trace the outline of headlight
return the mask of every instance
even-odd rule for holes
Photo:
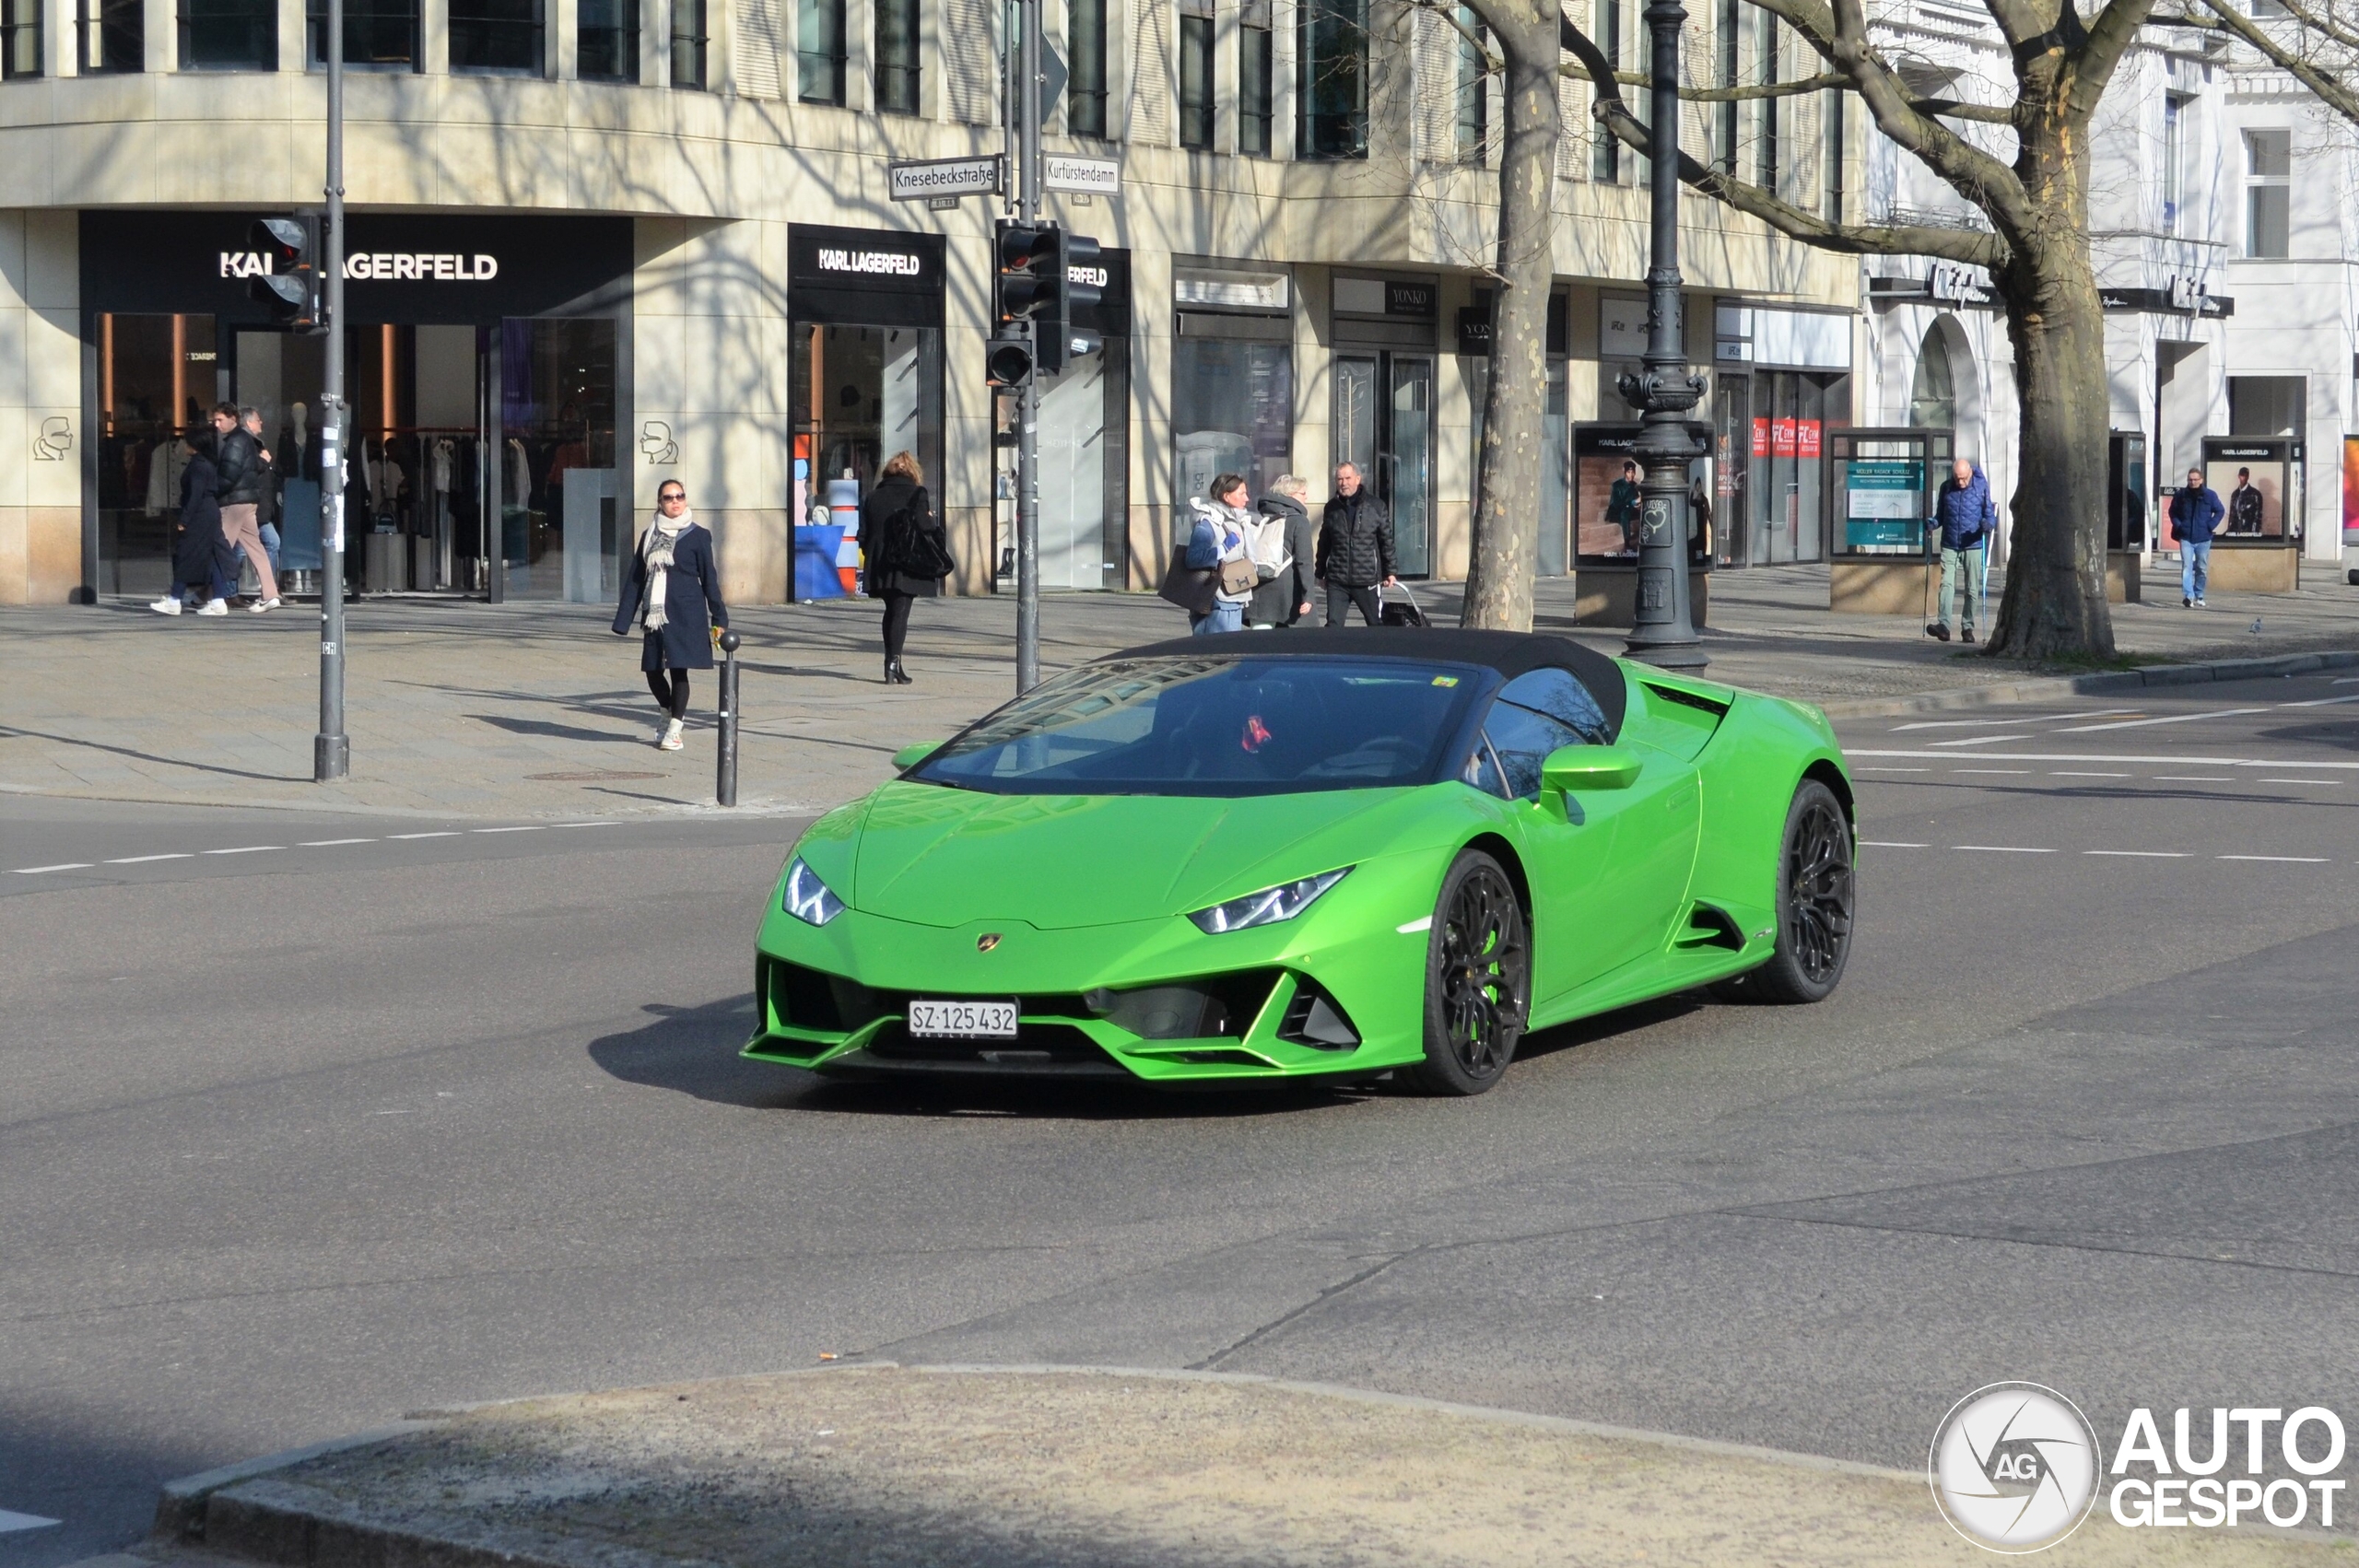
[[[1191,913],[1188,918],[1206,933],[1216,933],[1271,924],[1294,919],[1346,874],[1350,866],[1267,889]]]
[[[790,864],[785,877],[781,906],[786,912],[815,927],[825,926],[847,907],[798,855]]]

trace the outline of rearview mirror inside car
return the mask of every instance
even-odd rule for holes
[[[1617,746],[1575,745],[1561,748],[1548,755],[1543,765],[1543,783],[1547,790],[1562,793],[1629,788],[1637,778],[1643,765],[1636,755]]]

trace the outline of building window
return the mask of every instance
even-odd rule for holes
[[[846,45],[844,0],[799,0],[797,40],[800,99],[804,102],[842,105],[845,99]]]
[[[41,0],[0,0],[0,76],[9,79],[37,77],[42,74],[41,54]]]
[[[274,0],[178,0],[179,64],[182,69],[235,69],[268,71],[276,69],[276,7]]]
[[[1180,65],[1179,135],[1181,146],[1204,150],[1213,147],[1215,126],[1215,106],[1214,71],[1214,18],[1208,14],[1197,14],[1191,10],[1180,16]],[[1207,0],[1182,0],[1192,8]]]
[[[1066,125],[1067,134],[1104,138],[1108,134],[1107,0],[1069,0],[1067,14],[1067,49],[1069,60]]]
[[[1927,329],[1911,387],[1909,426],[1919,428],[1955,428],[1957,406],[1952,362],[1946,337],[1939,321]]]
[[[1484,44],[1488,36],[1473,10],[1461,6],[1457,9],[1457,65],[1455,89],[1455,150],[1458,162],[1480,167],[1485,161],[1488,136],[1487,108],[1488,59]]]
[[[2166,236],[2178,234],[2184,201],[2185,118],[2189,99],[2185,95],[2167,94],[2165,99],[2160,171],[2162,194],[2161,230]]]
[[[1720,87],[1731,88],[1739,85],[1742,69],[1742,43],[1745,0],[1721,0],[1718,28],[1718,48]],[[1732,177],[1738,173],[1738,143],[1741,104],[1732,100],[1718,105],[1716,160],[1720,171]]]
[[[2248,129],[2244,134],[2248,167],[2246,255],[2255,258],[2284,258],[2290,255],[2290,129]]]
[[[1594,39],[1609,62],[1617,71],[1623,65],[1624,0],[1597,0],[1593,15]],[[1620,144],[1611,131],[1601,123],[1591,122],[1591,179],[1602,182],[1616,182],[1621,173]]]
[[[920,112],[921,19],[921,0],[875,0],[875,106],[882,111],[913,115]]]
[[[541,0],[450,0],[448,22],[450,65],[453,71],[500,72],[539,75],[546,71],[544,17]]]
[[[1323,159],[1366,158],[1367,151],[1369,49],[1367,0],[1303,0],[1297,46],[1298,157]]]
[[[417,0],[344,0],[344,61],[347,65],[381,66],[414,69],[418,56],[419,18]],[[327,60],[328,13],[325,0],[306,0],[307,62],[313,67],[323,67]]]
[[[1840,91],[1832,91],[1822,96],[1825,132],[1824,144],[1825,161],[1824,187],[1825,217],[1831,222],[1839,224],[1845,221],[1846,96]]]
[[[640,75],[640,0],[578,0],[577,43],[577,75],[583,79],[636,82]]]
[[[79,0],[77,18],[79,74],[88,75],[143,72],[144,68],[144,0]]]
[[[1246,0],[1239,36],[1239,105],[1238,150],[1245,154],[1266,157],[1273,151],[1274,56],[1270,0]]]
[[[671,86],[679,88],[701,90],[708,88],[709,24],[706,0],[671,0]]]
[[[1778,193],[1780,170],[1780,146],[1779,99],[1774,96],[1760,99],[1756,182],[1773,195]],[[1756,20],[1760,84],[1775,86],[1779,80],[1779,26],[1775,18],[1765,15]]]

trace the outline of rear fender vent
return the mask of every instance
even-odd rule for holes
[[[1324,990],[1308,978],[1301,978],[1278,1030],[1278,1037],[1289,1043],[1322,1050],[1344,1051],[1356,1048],[1362,1039],[1346,1014]]]
[[[1743,934],[1731,916],[1716,907],[1699,903],[1692,907],[1687,924],[1676,943],[1683,949],[1711,947],[1741,952],[1745,945]]]

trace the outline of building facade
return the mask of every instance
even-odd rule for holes
[[[364,590],[603,601],[659,482],[678,478],[716,538],[729,593],[748,603],[829,590],[835,563],[814,553],[895,451],[915,452],[949,524],[960,591],[992,591],[1011,552],[1010,404],[986,383],[994,201],[892,201],[891,163],[996,153],[999,7],[976,0],[347,0],[347,347],[354,583]],[[1117,162],[1121,192],[1052,193],[1047,216],[1102,242],[1101,353],[1077,361],[1043,391],[1043,581],[1055,589],[1152,589],[1211,475],[1304,474],[1320,497],[1335,462],[1358,462],[1391,502],[1403,575],[1461,576],[1472,513],[1497,149],[1496,82],[1444,18],[1390,0],[1048,0],[1048,41],[1069,66],[1048,150]],[[278,332],[252,297],[252,221],[319,202],[325,10],[312,0],[36,0],[0,47],[0,603],[151,595],[164,584],[179,473],[175,434],[220,399],[261,407],[286,477],[289,554],[316,537],[321,337]],[[1698,199],[1685,209],[1689,352],[1712,376],[1713,451],[1697,474],[1719,497],[1727,561],[1803,559],[1825,546],[1796,504],[1822,428],[1849,421],[1857,273]],[[1543,569],[1628,569],[1609,483],[1632,411],[1614,389],[1644,344],[1645,192],[1634,159],[1589,137],[1585,99],[1569,86],[1558,177]],[[1788,153],[1812,200],[1839,200],[1847,174],[1789,123]],[[1637,8],[1598,0],[1602,18],[1634,48]]]

